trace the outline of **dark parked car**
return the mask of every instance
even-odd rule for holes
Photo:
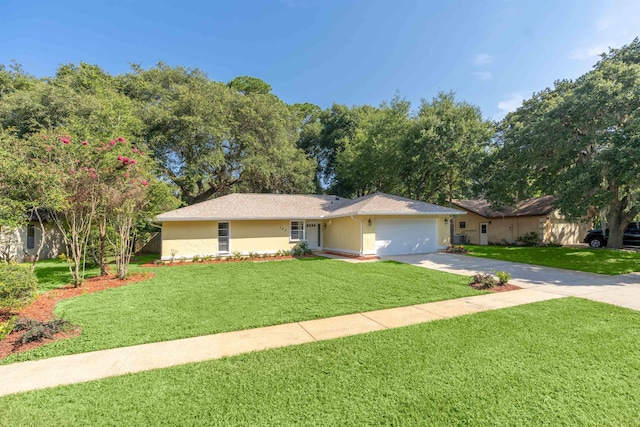
[[[625,229],[623,239],[623,245],[628,246],[640,246],[640,223],[636,222],[631,222]],[[595,229],[589,231],[585,237],[584,242],[589,244],[593,248],[605,247],[607,243],[608,230],[606,235],[604,235],[601,229]]]

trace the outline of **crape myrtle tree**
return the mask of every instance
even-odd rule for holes
[[[133,247],[132,240],[135,236],[137,222],[151,217],[165,206],[156,204],[160,199],[156,195],[163,192],[156,187],[167,187],[155,178],[153,173],[155,164],[142,149],[121,137],[104,142],[92,142],[65,135],[41,133],[32,137],[31,144],[34,149],[31,158],[33,168],[42,168],[52,179],[51,183],[63,196],[63,202],[55,211],[55,221],[64,236],[68,251],[69,266],[74,285],[80,286],[84,279],[86,260],[91,230],[97,224],[106,223],[107,239],[114,251],[118,278],[122,279],[126,277]],[[164,193],[170,200],[170,191]]]
[[[574,81],[566,80],[556,82],[553,87],[535,94],[514,112],[507,115],[501,124],[496,147],[490,158],[485,179],[487,196],[493,201],[506,203],[537,193],[552,192],[558,196],[557,205],[564,214],[571,218],[584,217],[590,209],[595,209],[605,216],[609,225],[608,247],[620,249],[625,228],[638,214],[640,205],[640,39],[635,39],[632,43],[619,49],[610,49],[590,71]]]

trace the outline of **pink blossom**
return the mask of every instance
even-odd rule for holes
[[[90,170],[88,171],[95,172],[95,168],[92,167],[88,169]]]
[[[136,152],[138,152],[138,149],[134,147],[132,151],[135,153]]]
[[[107,145],[103,142],[101,142],[101,146],[104,147]]]
[[[126,172],[124,176],[128,179],[130,176],[129,172]]]
[[[77,174],[75,173],[77,172],[73,169],[71,169],[70,173],[73,175]]]
[[[126,141],[123,137],[119,137],[116,139],[120,142],[124,142]]]
[[[116,141],[114,140],[110,140],[109,145],[112,146],[116,144]]]
[[[147,186],[148,184],[149,183],[145,180],[142,180],[141,183],[143,186]]]
[[[130,159],[130,163],[132,164],[136,164],[138,162],[134,159]]]
[[[129,159],[127,158],[123,158],[123,164],[127,165],[129,163]]]
[[[117,158],[118,161],[122,161],[123,160],[123,156],[119,155]]]
[[[82,145],[85,146],[89,143],[86,141],[82,141]]]
[[[62,143],[67,144],[71,143],[70,142],[69,138],[61,137],[59,139]]]
[[[46,149],[46,151],[50,152],[52,149],[50,146],[47,146]]]

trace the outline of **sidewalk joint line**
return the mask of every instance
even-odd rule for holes
[[[302,322],[295,322],[314,340],[315,341],[320,341],[310,333],[301,323]]]

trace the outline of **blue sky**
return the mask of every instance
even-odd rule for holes
[[[431,99],[440,91],[455,91],[458,98],[479,106],[487,118],[500,119],[533,93],[551,85],[557,79],[577,77],[590,69],[602,51],[627,44],[640,34],[640,0],[548,0],[528,1],[506,0],[417,0],[411,1],[399,0],[286,0],[224,1],[104,0],[84,1],[0,0],[0,64],[15,60],[30,73],[39,76],[53,75],[59,64],[85,62],[97,64],[112,74],[127,72],[131,62],[150,68],[160,60],[170,64],[203,69],[212,79],[226,82],[239,75],[259,77],[272,85],[274,93],[288,103],[311,102],[325,108],[333,103],[377,105],[397,94],[410,100],[416,109],[422,98]]]

